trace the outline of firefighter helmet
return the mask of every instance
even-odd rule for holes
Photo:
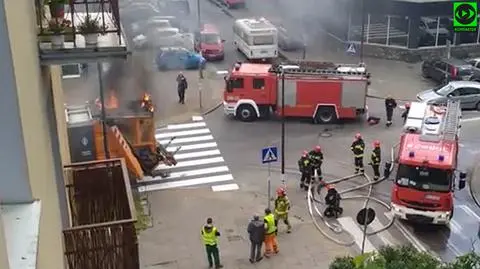
[[[355,135],[355,139],[361,139],[362,137],[360,133],[356,133]]]
[[[318,145],[314,148],[315,152],[319,152],[317,153],[321,152],[321,147]]]
[[[375,140],[373,143],[374,147],[380,147],[380,141],[379,140]]]
[[[408,108],[406,109],[410,108],[410,104],[411,106],[410,102],[406,102],[408,103],[405,103],[405,108]]]
[[[286,194],[286,190],[282,187],[278,187],[276,191],[277,195],[280,196],[285,196]]]
[[[307,157],[309,153],[307,152],[309,151],[303,151],[302,153],[302,157]]]
[[[328,190],[333,189],[335,189],[335,185],[333,184],[325,184],[325,188]]]

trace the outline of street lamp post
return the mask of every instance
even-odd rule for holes
[[[197,12],[198,26],[199,30],[201,26],[201,13],[200,9],[201,5],[200,4],[200,0],[197,0]]]
[[[102,75],[103,66],[101,62],[97,62],[97,68],[99,83],[99,91],[101,107],[101,117],[103,136],[103,142],[105,154],[105,159],[110,159],[110,154],[108,144],[108,140],[107,136],[108,136],[106,120],[105,95],[104,97],[103,73]]]

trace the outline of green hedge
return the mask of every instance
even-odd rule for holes
[[[354,257],[338,257],[330,264],[329,269],[480,269],[480,256],[473,252],[467,254],[456,258],[455,260],[449,263],[444,263],[438,260],[429,254],[424,252],[420,252],[411,246],[407,246],[395,247],[387,246],[380,249],[378,252],[368,253]]]

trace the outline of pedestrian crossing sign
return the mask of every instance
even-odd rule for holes
[[[355,45],[354,43],[350,43],[348,44],[347,45],[346,52],[349,54],[355,55],[356,54],[356,50]]]
[[[262,149],[262,164],[274,162],[278,161],[278,152],[277,147],[268,147]]]

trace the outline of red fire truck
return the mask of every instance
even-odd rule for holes
[[[315,62],[299,61],[280,64],[269,64],[237,63],[226,78],[226,88],[224,94],[224,107],[225,113],[243,121],[253,121],[263,116],[267,116],[272,112],[277,115],[281,115],[282,99],[282,84],[284,87],[284,116],[289,117],[309,117],[316,123],[329,123],[339,119],[354,118],[366,112],[366,98],[370,75],[363,64],[358,65],[336,64],[329,62]]]
[[[461,115],[460,102],[450,101],[445,105],[429,105],[425,103],[413,102],[406,120],[404,131],[401,137],[397,159],[398,168],[392,190],[391,197],[392,213],[399,218],[417,222],[437,224],[447,224],[452,217],[454,208],[453,193],[455,185],[458,149],[458,144]],[[466,173],[459,173],[460,180],[459,185],[460,190],[465,187]]]

